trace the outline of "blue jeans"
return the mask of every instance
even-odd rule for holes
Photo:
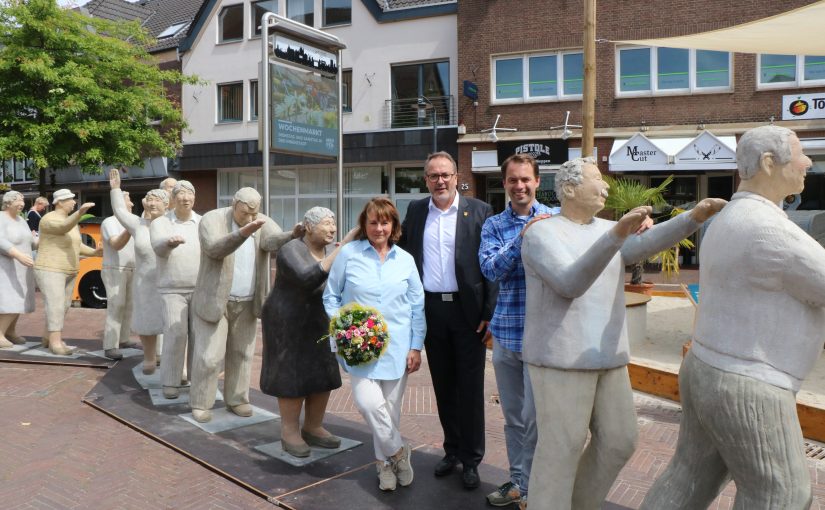
[[[511,481],[519,486],[522,496],[527,496],[529,479],[537,440],[536,410],[527,365],[522,360],[522,354],[502,347],[498,342],[494,340],[493,353],[493,361],[501,407],[505,421],[505,439],[510,469]]]

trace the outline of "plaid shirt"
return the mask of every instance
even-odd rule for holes
[[[499,283],[499,294],[494,314],[489,326],[491,333],[501,346],[515,352],[521,352],[524,326],[526,290],[525,275],[521,257],[522,238],[519,234],[530,219],[539,214],[557,214],[559,209],[546,206],[535,201],[528,217],[522,219],[514,212],[509,204],[503,212],[487,219],[482,229],[479,259],[482,273],[488,279]]]

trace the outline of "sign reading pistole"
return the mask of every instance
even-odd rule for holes
[[[274,151],[336,158],[338,154],[339,133],[338,84],[338,65],[336,55],[280,35],[272,36],[275,58],[270,60],[271,147]]]

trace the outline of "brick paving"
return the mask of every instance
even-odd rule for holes
[[[56,509],[71,508],[94,509],[240,509],[273,508],[271,504],[181,455],[80,402],[81,398],[97,383],[104,373],[102,369],[24,364],[0,363],[0,428],[4,436],[0,446],[0,509]],[[672,454],[678,432],[679,408],[677,404],[638,393],[636,399],[640,430],[640,445],[610,492],[608,501],[626,508],[637,508],[654,479],[664,468]],[[431,381],[425,366],[421,371],[410,377],[404,403],[402,433],[416,442],[439,447],[441,436]],[[492,366],[488,366],[486,376],[487,464],[507,470],[501,413],[494,397],[496,390]],[[101,338],[105,310],[73,309],[69,312],[65,332],[66,338]],[[328,411],[349,420],[362,422],[352,400],[346,377],[344,387],[333,392]],[[810,465],[815,495],[813,510],[825,510],[825,461],[812,461]],[[42,331],[42,304],[39,300],[37,312],[20,318],[18,333],[37,338]],[[710,508],[722,510],[731,508],[735,490],[731,484]],[[256,388],[261,360],[259,340],[252,381]],[[345,503],[331,502],[330,508],[347,508]],[[484,507],[484,494],[478,493],[479,509]],[[689,281],[694,273],[688,272],[685,279]],[[497,484],[505,480],[487,480]]]

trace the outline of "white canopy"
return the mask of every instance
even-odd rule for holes
[[[731,171],[736,169],[736,138],[732,136],[717,136],[707,131],[703,131],[695,138],[647,138],[643,133],[638,133],[628,139],[615,139],[609,158],[609,171],[614,172],[653,171],[674,172],[717,171]]]
[[[811,55],[820,56],[825,55],[825,37],[822,33],[825,25],[825,0],[823,0],[785,13],[724,29],[683,36],[653,39],[614,41],[618,43],[663,47],[711,50],[732,52],[801,55]]]

